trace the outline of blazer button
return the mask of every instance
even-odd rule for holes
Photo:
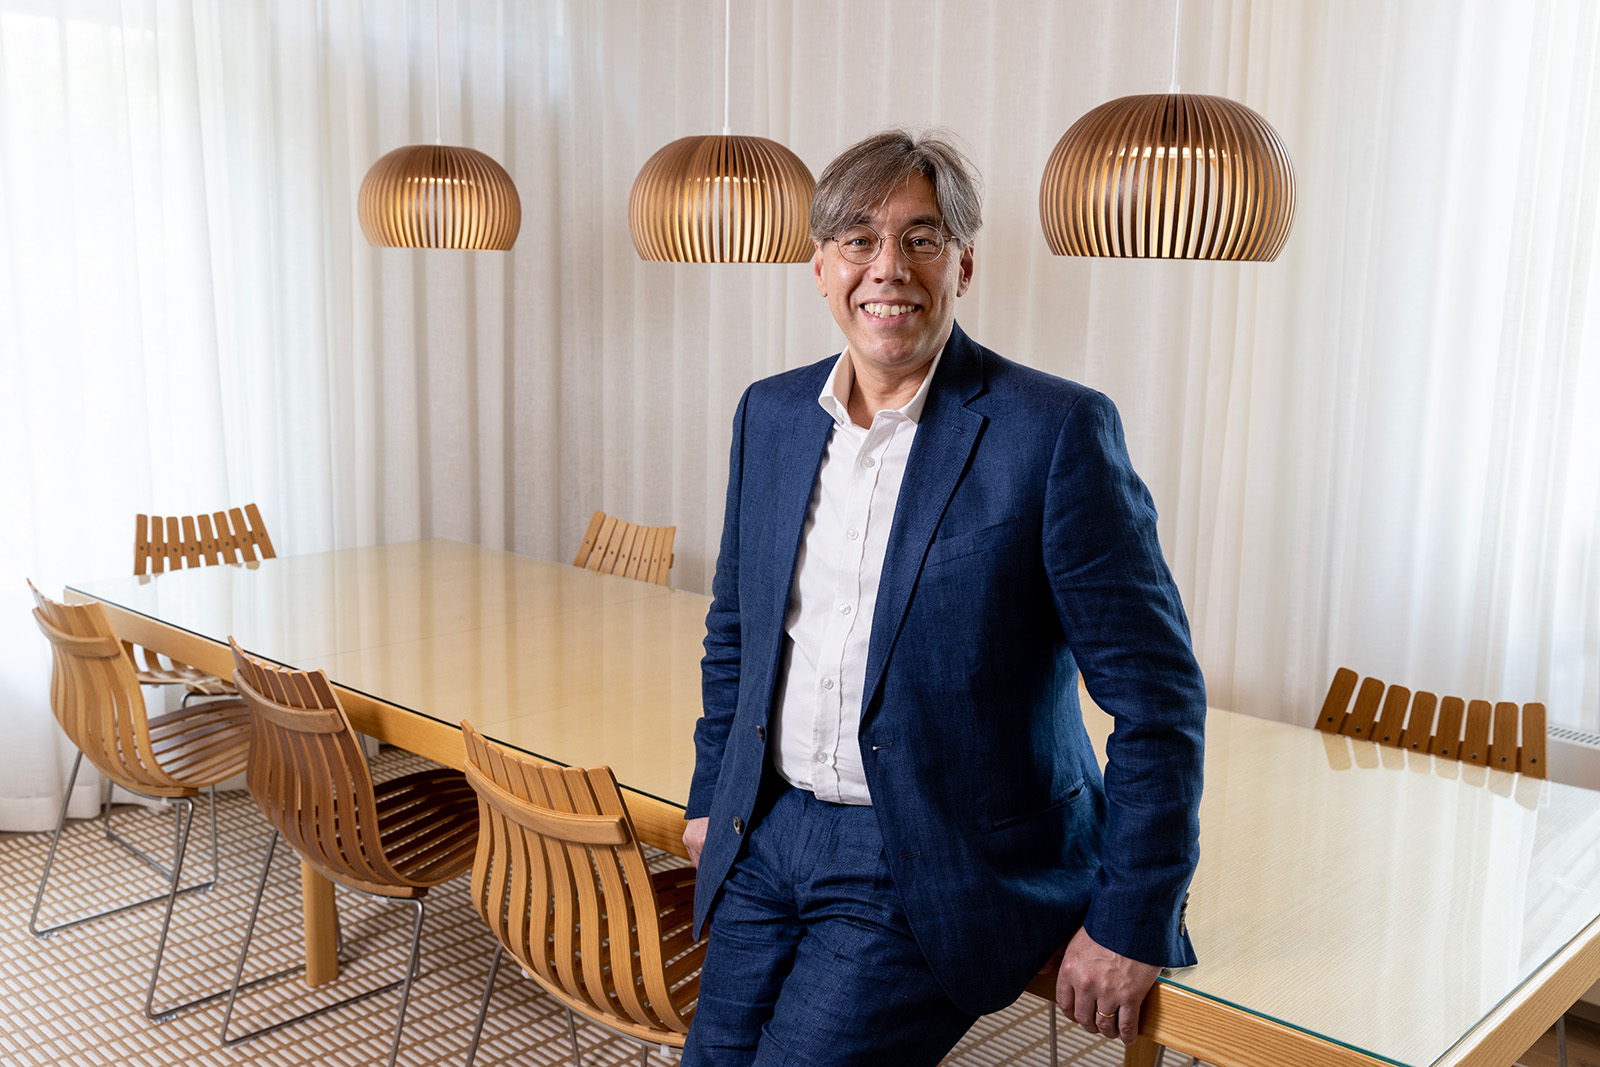
[[[766,737],[766,733],[764,725],[757,725],[756,732],[759,740],[765,743]]]
[[[742,835],[744,828],[744,822],[742,818],[737,816],[733,818],[733,828],[736,835]]]

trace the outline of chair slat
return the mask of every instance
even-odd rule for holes
[[[1488,752],[1488,765],[1497,769],[1515,772],[1519,766],[1518,738],[1520,707],[1512,702],[1498,702],[1493,707],[1491,734]]]
[[[1446,696],[1441,700],[1437,728],[1429,749],[1434,755],[1460,760],[1462,729],[1465,712],[1465,701],[1458,697]]]
[[[1520,772],[1531,777],[1542,779],[1548,778],[1548,769],[1546,761],[1547,739],[1547,722],[1546,709],[1544,703],[1532,702],[1523,706],[1519,763]]]
[[[1378,710],[1385,687],[1383,682],[1375,678],[1368,677],[1362,681],[1356,696],[1354,707],[1341,729],[1341,733],[1355,738],[1370,739]]]
[[[1408,750],[1427,753],[1433,733],[1434,721],[1438,700],[1436,694],[1425,691],[1418,691],[1413,696],[1410,714],[1404,731],[1401,737],[1401,746]]]
[[[1467,706],[1465,731],[1460,750],[1460,761],[1480,765],[1488,765],[1491,706],[1487,700],[1471,700]]]
[[[1410,690],[1403,686],[1392,685],[1385,691],[1382,713],[1372,732],[1371,739],[1381,744],[1396,747],[1401,746],[1402,727],[1411,698]]]

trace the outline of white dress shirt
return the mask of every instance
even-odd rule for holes
[[[943,352],[932,360],[917,393],[900,409],[877,411],[869,428],[855,426],[846,409],[853,383],[853,365],[842,354],[817,400],[835,422],[812,496],[791,588],[778,698],[773,714],[774,766],[785,780],[827,802],[869,806],[871,797],[863,771],[858,738],[868,650],[880,578],[901,483],[930,384]]]

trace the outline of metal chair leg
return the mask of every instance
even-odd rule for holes
[[[504,947],[497,944],[472,1034],[471,1040],[463,1067],[472,1067],[479,1045],[499,966],[504,953]]]
[[[1559,1067],[1567,1067],[1566,1035],[1565,1028],[1565,1013],[1556,1020],[1557,1063]]]
[[[105,918],[147,905],[166,901],[171,894],[170,886],[160,893],[111,908],[42,927],[38,926],[38,918],[62,835],[72,791],[83,757],[80,751],[74,761],[64,795],[34,903],[27,925],[29,932],[37,937],[48,937],[59,931],[101,918]],[[170,883],[173,872],[111,833],[112,839],[149,864]],[[217,857],[214,849],[213,880],[178,889],[179,894],[208,890],[215,884]],[[215,810],[213,797],[213,836],[215,841]]]
[[[184,1010],[216,999],[220,993],[193,1000],[158,1014],[154,1009],[154,999],[176,899],[179,894],[183,860],[193,819],[193,801],[189,798],[175,798],[175,813],[180,802],[182,809],[170,876],[170,889],[168,893],[144,1008],[147,1018],[157,1021],[164,1021]]]
[[[582,1067],[581,1053],[576,1035],[574,1014],[569,1007],[567,1013],[569,1029],[569,1036],[571,1041],[573,1052],[574,1067]]]
[[[230,1048],[364,1000],[400,988],[401,996],[387,1067],[393,1067],[396,1060],[412,983],[420,970],[420,944],[425,912],[425,900],[418,898],[400,901],[416,907],[411,947],[403,977],[387,984],[351,995],[340,1000],[240,1035],[229,1036],[228,1030],[239,991],[300,971],[303,964],[244,984],[242,978],[279,836],[275,830],[270,839],[256,895],[252,907],[223,1018],[220,1033],[221,1045]]]
[[[1058,1067],[1058,1021],[1057,1017],[1059,1009],[1054,1000],[1047,1002],[1047,1012],[1049,1023],[1049,1046],[1051,1067]]]

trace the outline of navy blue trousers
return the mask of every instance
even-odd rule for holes
[[[774,1067],[778,1065],[913,1067],[936,1065],[977,1019],[954,1006],[935,980],[909,928],[899,894],[890,877],[875,813],[870,807],[831,804],[785,784],[747,833],[747,850],[728,876],[713,910],[699,1000],[682,1061],[685,1067]]]

